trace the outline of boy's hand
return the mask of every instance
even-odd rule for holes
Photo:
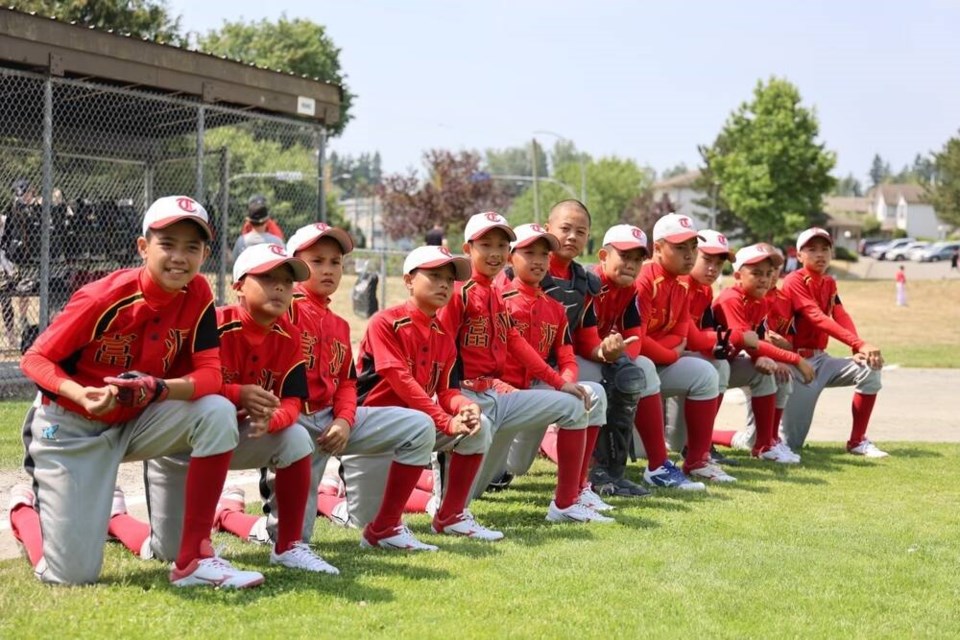
[[[678,355],[678,356],[682,356],[686,350],[687,340],[686,338],[683,338],[681,342],[673,349]]]
[[[802,376],[805,384],[808,384],[814,380],[816,375],[815,371],[811,364],[805,359],[801,359],[797,365],[796,365]]]
[[[792,378],[793,374],[791,367],[783,363],[778,362],[774,377],[778,383],[786,383]]]
[[[590,397],[584,389],[584,388],[576,384],[567,381],[559,390],[560,391],[574,396],[580,399],[583,403],[585,408],[588,410],[590,409]]]
[[[742,334],[742,338],[744,343],[746,347],[753,349],[757,348],[759,342],[759,338],[758,334],[754,331],[747,331]]]
[[[270,421],[272,417],[272,412],[269,414],[259,414],[250,417],[250,429],[247,437],[255,439],[259,438],[268,433]]]
[[[458,413],[457,418],[459,418],[462,425],[468,429],[467,435],[471,436],[477,433],[481,427],[481,423],[480,419],[481,413],[480,407],[475,402],[462,407]]]
[[[601,360],[608,363],[616,361],[622,354],[625,348],[625,343],[620,333],[613,332],[602,340],[598,350],[598,354]]]
[[[99,416],[103,415],[114,409],[117,405],[115,395],[117,391],[115,387],[109,386],[103,387],[83,387],[80,396],[77,401],[86,411],[92,415]]]
[[[324,434],[317,439],[317,445],[325,452],[335,455],[339,455],[345,448],[349,440],[350,426],[345,420],[339,418],[334,420],[324,433]]]
[[[769,357],[760,357],[755,361],[754,366],[760,373],[774,375],[777,370],[777,363]]]
[[[773,331],[767,330],[766,335],[766,340],[778,348],[786,350],[793,350],[793,345],[781,335]]]
[[[241,385],[240,396],[240,402],[241,408],[247,410],[248,414],[252,417],[268,413],[270,414],[281,405],[279,399],[270,392],[257,385],[249,384]]]
[[[880,349],[864,342],[858,351],[858,355],[862,355],[864,358],[863,362],[873,369],[877,370],[882,368],[884,361],[881,354]]]

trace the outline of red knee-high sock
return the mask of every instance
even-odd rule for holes
[[[688,472],[707,465],[716,409],[716,399],[698,400],[686,398],[684,402],[684,409],[688,432],[687,441],[687,454],[684,464],[684,471]]]
[[[557,440],[558,463],[557,476],[557,484],[554,501],[558,508],[564,509],[575,503],[580,493],[580,482],[583,463],[586,434],[586,429],[559,429]]]
[[[865,438],[870,418],[876,399],[876,394],[870,394],[854,393],[852,407],[853,422],[850,439],[847,444],[847,448],[853,448],[860,444]]]
[[[775,407],[774,414],[774,426],[773,433],[774,443],[777,443],[781,441],[780,434],[780,425],[782,418],[784,408],[780,407]]]
[[[186,480],[184,519],[180,548],[176,561],[176,567],[183,569],[193,560],[202,556],[201,545],[209,539],[218,500],[223,488],[233,451],[228,451],[217,455],[202,457],[192,457],[189,463]]]
[[[725,393],[720,393],[722,394],[719,394],[716,400],[716,406],[715,419],[718,414],[720,409],[721,408]]]
[[[285,468],[278,468],[276,472],[275,491],[278,511],[277,534],[275,550],[278,555],[287,551],[296,543],[301,541],[306,504],[310,492],[311,456],[307,455]]]
[[[756,437],[752,453],[755,456],[773,447],[775,440],[775,432],[774,421],[776,394],[771,394],[764,396],[752,396],[751,405],[755,419]]]
[[[483,461],[483,454],[466,455],[454,452],[451,457],[445,494],[435,519],[445,524],[449,519],[460,515],[463,511],[473,483]]]
[[[404,513],[425,513],[427,505],[432,497],[432,491],[424,491],[417,486],[410,495],[406,502],[403,509]]]
[[[232,534],[244,541],[248,540],[252,530],[258,520],[258,516],[239,511],[226,510],[221,513],[218,524],[219,530],[227,532]]]
[[[667,459],[667,452],[664,434],[664,422],[662,400],[661,394],[657,393],[640,399],[637,406],[634,423],[642,442],[647,455],[649,469],[654,470],[662,466]]]
[[[540,450],[545,456],[556,464],[558,461],[557,442],[558,434],[558,429],[554,427],[549,427],[546,432],[540,446]],[[592,455],[592,451],[591,449],[590,455]]]
[[[371,532],[376,535],[384,533],[400,525],[403,510],[421,475],[424,467],[405,464],[393,461],[390,466],[380,509],[369,526]]]
[[[39,515],[38,511],[27,504],[21,504],[9,513],[10,521],[13,535],[24,547],[31,564],[34,568],[43,556],[43,541]]]
[[[737,432],[736,431],[718,430],[713,430],[711,440],[713,444],[722,446],[731,447],[732,445],[733,438]]]
[[[584,456],[580,471],[580,488],[589,487],[588,474],[593,452],[599,435],[600,426],[588,426],[586,430],[584,448]]]
[[[150,528],[148,524],[133,517],[126,513],[122,513],[112,516],[108,525],[108,534],[119,540],[125,548],[131,551],[134,555],[139,556],[145,541],[150,537]]]

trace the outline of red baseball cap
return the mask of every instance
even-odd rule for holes
[[[464,235],[467,242],[473,241],[479,238],[494,228],[499,228],[505,231],[508,237],[511,242],[517,240],[516,235],[504,217],[498,213],[493,211],[489,211],[476,214],[470,217],[465,228]]]
[[[556,251],[559,247],[559,240],[540,225],[535,223],[519,225],[514,231],[517,239],[511,245],[511,250],[528,246],[540,239],[545,240],[548,244],[551,251]]]
[[[726,237],[721,233],[714,230],[703,230],[699,232],[698,250],[708,254],[717,255],[723,255],[732,262],[735,258],[735,254],[730,248]]]
[[[292,269],[295,281],[306,281],[310,275],[309,268],[303,260],[290,256],[283,246],[269,243],[262,243],[246,248],[237,258],[233,267],[234,288],[238,286],[242,278],[247,275],[257,275],[267,273],[275,268],[287,263]]]
[[[698,236],[697,228],[693,221],[690,217],[680,214],[672,213],[663,216],[656,222],[653,231],[653,238],[654,242],[662,240],[672,243],[681,243]]]
[[[603,246],[610,245],[620,251],[627,251],[639,248],[648,251],[646,235],[641,229],[635,226],[627,224],[613,225],[604,235],[602,243]]]
[[[783,266],[784,261],[775,248],[768,244],[764,243],[759,243],[741,248],[736,253],[733,269],[736,271],[744,266],[758,263],[768,259],[775,267]]]
[[[339,243],[344,254],[350,253],[353,249],[353,242],[348,232],[341,228],[329,226],[325,223],[320,222],[300,227],[288,241],[286,248],[289,255],[294,255],[299,251],[311,246],[323,237],[330,237]]]
[[[455,270],[455,279],[459,281],[467,280],[471,277],[472,271],[470,263],[467,259],[461,256],[454,256],[447,248],[431,245],[425,245],[414,249],[408,254],[403,263],[403,272],[405,276],[417,269],[430,269],[452,264]]]
[[[800,250],[815,237],[823,237],[832,247],[833,241],[832,237],[828,231],[822,228],[816,227],[812,227],[802,232],[799,236],[796,245],[796,250]]]

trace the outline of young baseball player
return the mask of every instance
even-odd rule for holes
[[[855,325],[840,301],[835,280],[827,274],[832,252],[832,239],[828,231],[813,226],[800,234],[796,244],[802,268],[788,275],[784,280],[783,293],[790,300],[793,313],[796,319],[794,345],[798,353],[810,362],[816,372],[816,379],[808,385],[796,385],[784,412],[781,427],[786,444],[795,451],[802,447],[810,428],[817,399],[824,387],[856,386],[852,406],[853,422],[847,448],[848,453],[874,458],[888,456],[865,437],[869,421],[881,383],[883,360],[880,349],[865,342],[857,333]],[[853,358],[834,358],[825,351],[830,336],[853,349]]]
[[[579,367],[574,353],[565,309],[558,301],[546,295],[540,285],[548,270],[550,253],[559,249],[559,241],[538,224],[524,224],[514,229],[517,240],[511,244],[509,260],[512,279],[504,279],[504,284],[499,288],[513,325],[530,346],[568,382],[578,381]],[[581,382],[590,395],[590,406],[584,451],[579,477],[579,493],[576,502],[595,511],[607,511],[613,509],[591,490],[587,476],[591,456],[601,427],[606,421],[606,393],[598,382]],[[513,476],[526,472],[532,464],[545,432],[545,428],[540,431],[535,430],[525,431],[517,435],[508,453],[507,468]],[[518,389],[546,388],[542,383],[532,377],[527,369],[514,360],[507,359],[502,381]],[[566,431],[556,430],[554,439],[559,460],[559,447],[568,446],[571,435]],[[561,508],[566,508],[569,497],[558,493],[554,502]],[[529,438],[529,446],[523,443]]]
[[[549,215],[547,230],[558,238],[560,247],[551,253],[549,272],[540,283],[544,291],[567,309],[568,325],[571,329],[581,379],[603,381],[607,395],[606,424],[601,428],[593,454],[593,466],[590,472],[591,489],[601,495],[639,498],[649,495],[649,490],[625,477],[629,438],[633,430],[638,404],[659,393],[659,381],[652,363],[642,357],[632,361],[623,356],[625,347],[623,336],[615,332],[599,336],[593,298],[600,293],[601,283],[595,272],[584,268],[575,260],[585,250],[590,233],[591,217],[586,207],[577,200],[565,200],[555,205]],[[656,411],[662,413],[658,397]]]
[[[547,515],[548,521],[610,522],[598,513],[577,503],[579,492],[579,475],[583,462],[588,396],[582,387],[566,380],[550,367],[513,327],[501,296],[493,286],[493,280],[506,265],[511,241],[516,241],[516,236],[503,217],[493,211],[472,215],[467,222],[463,249],[471,261],[473,275],[465,284],[459,285],[450,303],[439,310],[438,317],[446,331],[456,337],[459,355],[463,370],[462,393],[480,406],[482,413],[491,419],[493,440],[485,459],[474,492],[480,492],[503,466],[514,438],[520,431],[541,429],[552,423],[572,433],[565,435],[558,466],[558,494],[564,507],[551,500]],[[559,391],[534,389],[503,392],[501,386],[508,352],[528,370],[530,375]],[[434,528],[449,533],[455,533],[462,516],[456,514],[447,519],[435,519]]]
[[[664,443],[664,423],[659,377],[652,362],[640,354],[644,338],[644,326],[637,298],[636,280],[644,260],[649,257],[647,238],[643,231],[632,225],[622,224],[611,227],[604,235],[602,247],[598,253],[599,263],[594,271],[601,281],[601,291],[595,296],[593,305],[596,313],[598,329],[601,335],[620,335],[624,337],[625,355],[642,373],[648,388],[653,387],[653,392],[638,399],[632,423],[644,445],[648,460],[645,476],[650,484],[664,488],[675,488],[683,490],[705,490],[705,484],[698,482],[692,482],[668,460]],[[621,459],[616,462],[620,466],[626,465],[625,446]]]
[[[778,363],[775,370],[777,376],[789,380],[792,372],[785,365],[796,366],[805,384],[813,380],[814,372],[809,363],[793,351],[781,349],[764,340],[748,344],[743,337],[747,333],[763,333],[769,306],[768,292],[774,284],[777,273],[784,261],[771,246],[762,243],[744,247],[737,252],[734,265],[735,285],[722,291],[712,309],[719,323],[731,331],[730,342],[738,352],[744,351],[753,359],[766,358]],[[752,451],[753,456],[783,464],[797,464],[801,459],[779,440],[775,396],[757,396],[752,388],[750,398],[756,433]]]
[[[905,271],[905,267],[901,265],[895,274],[896,294],[896,302],[897,306],[907,306],[906,278]]]
[[[338,288],[342,277],[344,256],[354,248],[346,231],[317,222],[301,228],[289,239],[287,253],[305,260],[310,270],[310,279],[296,287],[290,313],[291,320],[300,333],[301,345],[306,362],[309,395],[298,420],[316,440],[317,450],[313,458],[309,498],[304,519],[303,540],[311,539],[317,512],[317,495],[320,479],[329,455],[341,455],[351,523],[364,528],[360,546],[402,550],[435,551],[437,547],[421,543],[401,521],[403,509],[423,470],[429,463],[436,439],[433,421],[425,413],[400,407],[357,407],[356,371],[353,363],[349,324],[329,309],[330,297]],[[354,490],[361,482],[362,466],[350,463],[356,456],[393,454],[385,482],[381,480],[373,490]],[[272,473],[261,484],[272,530],[276,511],[272,487]]]
[[[238,435],[234,407],[224,398],[215,394],[221,387],[220,358],[212,293],[206,280],[198,275],[212,236],[205,209],[185,195],[160,198],[147,209],[137,247],[145,266],[118,271],[79,290],[21,360],[22,369],[39,387],[44,397],[25,426],[26,469],[33,479],[33,488],[10,513],[15,532],[25,544],[37,575],[46,583],[81,584],[97,581],[119,463],[184,453],[191,454],[186,475],[181,537],[171,540],[162,538],[164,515],[151,508],[155,552],[173,549],[175,557],[169,580],[176,586],[202,585],[238,588],[262,584],[262,574],[236,569],[213,552],[209,539],[217,496],[223,484]]]
[[[719,277],[725,262],[734,258],[725,236],[715,230],[700,230],[699,235],[697,260],[689,275],[680,277],[688,284],[690,320],[687,347],[689,355],[699,355],[707,360],[717,369],[719,394],[717,404],[717,411],[728,387],[746,387],[752,402],[772,411],[778,384],[773,375],[777,363],[766,357],[753,359],[737,356],[740,350],[730,343],[725,327],[715,321],[713,310],[713,285]],[[673,418],[668,421],[668,437],[674,450],[679,450],[685,438],[685,417],[676,399],[671,399],[668,414]],[[736,464],[734,460],[724,457],[712,446],[709,457],[716,464]],[[740,342],[755,347],[760,338],[749,329],[740,338]]]
[[[431,417],[437,432],[437,448],[451,453],[442,500],[431,524],[434,531],[490,541],[502,539],[502,533],[481,526],[466,507],[473,484],[491,440],[489,419],[481,414],[477,404],[460,393],[456,370],[457,352],[453,337],[442,328],[436,313],[447,304],[453,294],[455,283],[470,279],[470,264],[466,259],[452,256],[446,248],[428,245],[413,249],[403,262],[404,284],[410,294],[407,302],[376,314],[369,325],[359,348],[360,371],[358,388],[363,405],[373,407],[402,406],[418,410]]]
[[[698,253],[698,233],[692,220],[681,214],[667,214],[658,220],[653,229],[654,258],[643,265],[636,283],[640,313],[646,329],[641,353],[656,363],[662,392],[665,397],[684,396],[684,410],[687,426],[687,447],[683,469],[688,475],[717,482],[728,482],[736,480],[708,459],[719,388],[718,374],[712,365],[701,358],[686,356],[689,325],[689,284],[679,278],[693,269]],[[660,459],[667,460],[663,436],[653,437],[653,427],[646,425],[639,432],[651,434],[642,440],[651,465],[645,472],[645,480],[653,483],[652,466]],[[646,416],[637,411],[637,421],[645,420]]]

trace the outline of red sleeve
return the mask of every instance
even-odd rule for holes
[[[334,393],[332,400],[334,419],[343,419],[352,427],[355,421],[357,404],[357,379],[355,366],[352,357],[352,348],[347,342],[347,358],[340,372],[340,382],[337,389]]]
[[[559,371],[564,380],[568,382],[576,382],[579,374],[578,367],[571,342],[571,338],[567,321],[564,314],[554,341],[553,350],[556,357],[557,365]]]
[[[675,350],[665,346],[648,336],[642,341],[641,354],[649,359],[658,365],[667,365],[675,362],[679,359],[679,355]]]
[[[59,389],[63,382],[70,379],[63,369],[31,347],[21,358],[20,367],[25,375],[42,389],[54,394],[59,394]]]
[[[240,393],[243,385],[232,383],[225,383],[219,392],[233,404],[240,409]]]
[[[593,360],[595,352],[601,343],[599,336],[598,330],[596,326],[581,327],[576,330],[573,336],[576,354],[588,360]]]
[[[377,371],[387,382],[398,397],[403,398],[409,408],[423,412],[432,418],[437,429],[445,434],[449,434],[451,417],[435,402],[431,399],[405,366],[401,368],[393,366],[381,370],[378,362]]]
[[[811,295],[801,278],[787,278],[784,284],[784,293],[790,298],[793,308],[801,313],[820,330],[854,349],[859,349],[864,343],[854,331],[849,330],[822,311],[817,303]],[[845,316],[852,327],[852,322],[843,310],[841,315]]]
[[[644,339],[642,328],[638,327],[628,329],[624,330],[623,335],[624,340],[631,337],[637,337],[638,340],[626,346],[626,355],[632,360],[641,355]]]
[[[300,413],[302,403],[300,398],[294,397],[285,397],[280,399],[280,407],[276,410],[271,418],[268,428],[268,432],[273,433],[289,427],[296,421]]]
[[[547,364],[536,350],[525,341],[516,328],[511,326],[508,331],[507,338],[509,352],[523,365],[532,376],[548,384],[556,389],[560,389],[565,384],[565,380]]]
[[[779,348],[765,340],[761,340],[758,345],[757,349],[748,349],[749,354],[759,356],[763,356],[771,358],[777,361],[795,365],[800,362],[800,357],[797,353]]]
[[[702,330],[697,328],[691,321],[687,335],[687,349],[691,351],[702,352],[712,352],[716,344],[716,332],[713,330]]]
[[[463,323],[463,319],[465,311],[463,301],[462,286],[456,288],[453,295],[447,304],[440,308],[437,313],[437,318],[444,330],[448,335],[452,336],[455,342],[459,342],[459,333]]]
[[[460,394],[459,390],[450,388],[437,393],[438,403],[448,414],[453,415],[458,413],[463,406],[474,403],[475,402]]]
[[[195,369],[183,377],[193,382],[194,388],[191,400],[218,393],[222,385],[222,373],[219,346],[192,354],[191,361]]]

